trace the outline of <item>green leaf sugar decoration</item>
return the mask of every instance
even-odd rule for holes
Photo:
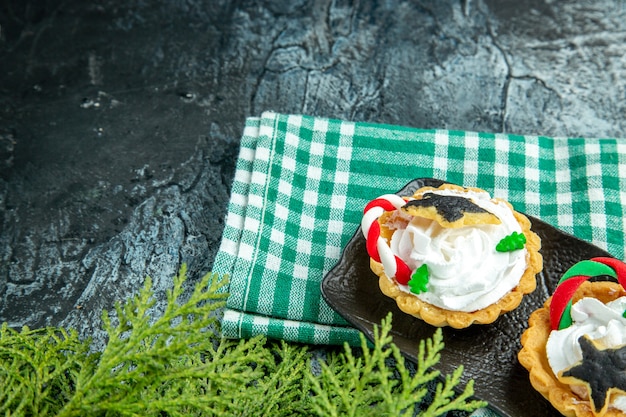
[[[514,231],[514,232],[506,236],[498,243],[496,247],[496,251],[501,252],[509,252],[521,249],[523,249],[526,242],[526,238],[523,233],[519,233]]]
[[[415,294],[419,294],[423,292],[427,292],[427,285],[429,281],[428,269],[426,264],[424,264],[415,270],[408,284],[410,290]]]

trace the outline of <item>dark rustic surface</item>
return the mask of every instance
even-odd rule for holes
[[[232,1],[166,0],[160,1],[0,0],[0,321],[17,326],[66,325],[99,339],[99,314],[138,289],[146,275],[152,276],[160,295],[182,262],[189,264],[192,282],[211,268],[219,243],[244,119],[266,110],[422,127],[567,136],[624,137],[626,8],[623,1],[410,1]]]

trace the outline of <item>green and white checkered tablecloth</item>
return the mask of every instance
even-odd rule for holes
[[[416,177],[433,177],[466,186],[477,186],[511,202],[518,209],[599,246],[624,260],[624,206],[626,202],[626,141],[610,139],[556,138],[441,130],[431,130],[353,122],[268,112],[247,120],[242,139],[222,243],[213,268],[214,272],[230,275],[230,294],[222,323],[223,334],[227,337],[247,337],[258,334],[294,341],[317,344],[358,343],[358,332],[352,328],[321,299],[320,282],[338,260],[343,247],[358,227],[365,204],[379,195],[396,191]]]

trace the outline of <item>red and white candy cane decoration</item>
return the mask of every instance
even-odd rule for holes
[[[366,205],[361,225],[364,237],[366,238],[366,245],[368,255],[377,262],[382,263],[386,275],[391,278],[395,277],[396,281],[401,284],[406,285],[411,278],[412,272],[404,261],[394,254],[387,244],[384,238],[380,237],[380,226],[377,219],[386,211],[393,211],[399,209],[407,203],[402,197],[392,194],[385,194],[373,200]]]

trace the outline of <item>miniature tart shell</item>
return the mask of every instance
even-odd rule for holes
[[[546,345],[551,331],[550,320],[550,305],[552,296],[545,302],[543,307],[534,311],[529,318],[529,327],[522,335],[521,340],[522,348],[518,354],[518,360],[529,372],[531,385],[560,412],[566,417],[624,417],[624,413],[614,408],[608,408],[604,414],[594,414],[589,401],[583,399],[574,393],[570,386],[559,381],[552,371],[547,358]],[[591,297],[596,298],[605,304],[618,298],[626,295],[626,290],[617,283],[611,282],[584,282],[577,291],[572,299],[573,304],[585,297]],[[609,397],[610,402],[613,397]]]
[[[391,279],[386,275],[382,264],[370,258],[370,267],[375,274],[379,276],[379,287],[385,295],[394,299],[401,311],[418,318],[434,326],[441,327],[447,326],[459,329],[466,328],[473,324],[489,324],[494,322],[499,316],[520,306],[523,296],[534,291],[536,287],[536,276],[543,268],[543,259],[540,253],[541,243],[539,236],[530,230],[531,224],[527,217],[515,211],[509,203],[500,199],[492,199],[506,203],[510,207],[526,238],[527,260],[527,267],[517,286],[495,303],[482,309],[471,312],[466,312],[447,310],[421,300],[416,296],[401,290],[395,280]],[[466,191],[485,192],[477,188],[465,188],[450,184],[445,184],[438,188],[426,187],[418,189],[413,196],[417,196],[431,190],[452,189]],[[390,237],[392,233],[384,224],[385,218],[383,214],[380,219],[382,237]]]

